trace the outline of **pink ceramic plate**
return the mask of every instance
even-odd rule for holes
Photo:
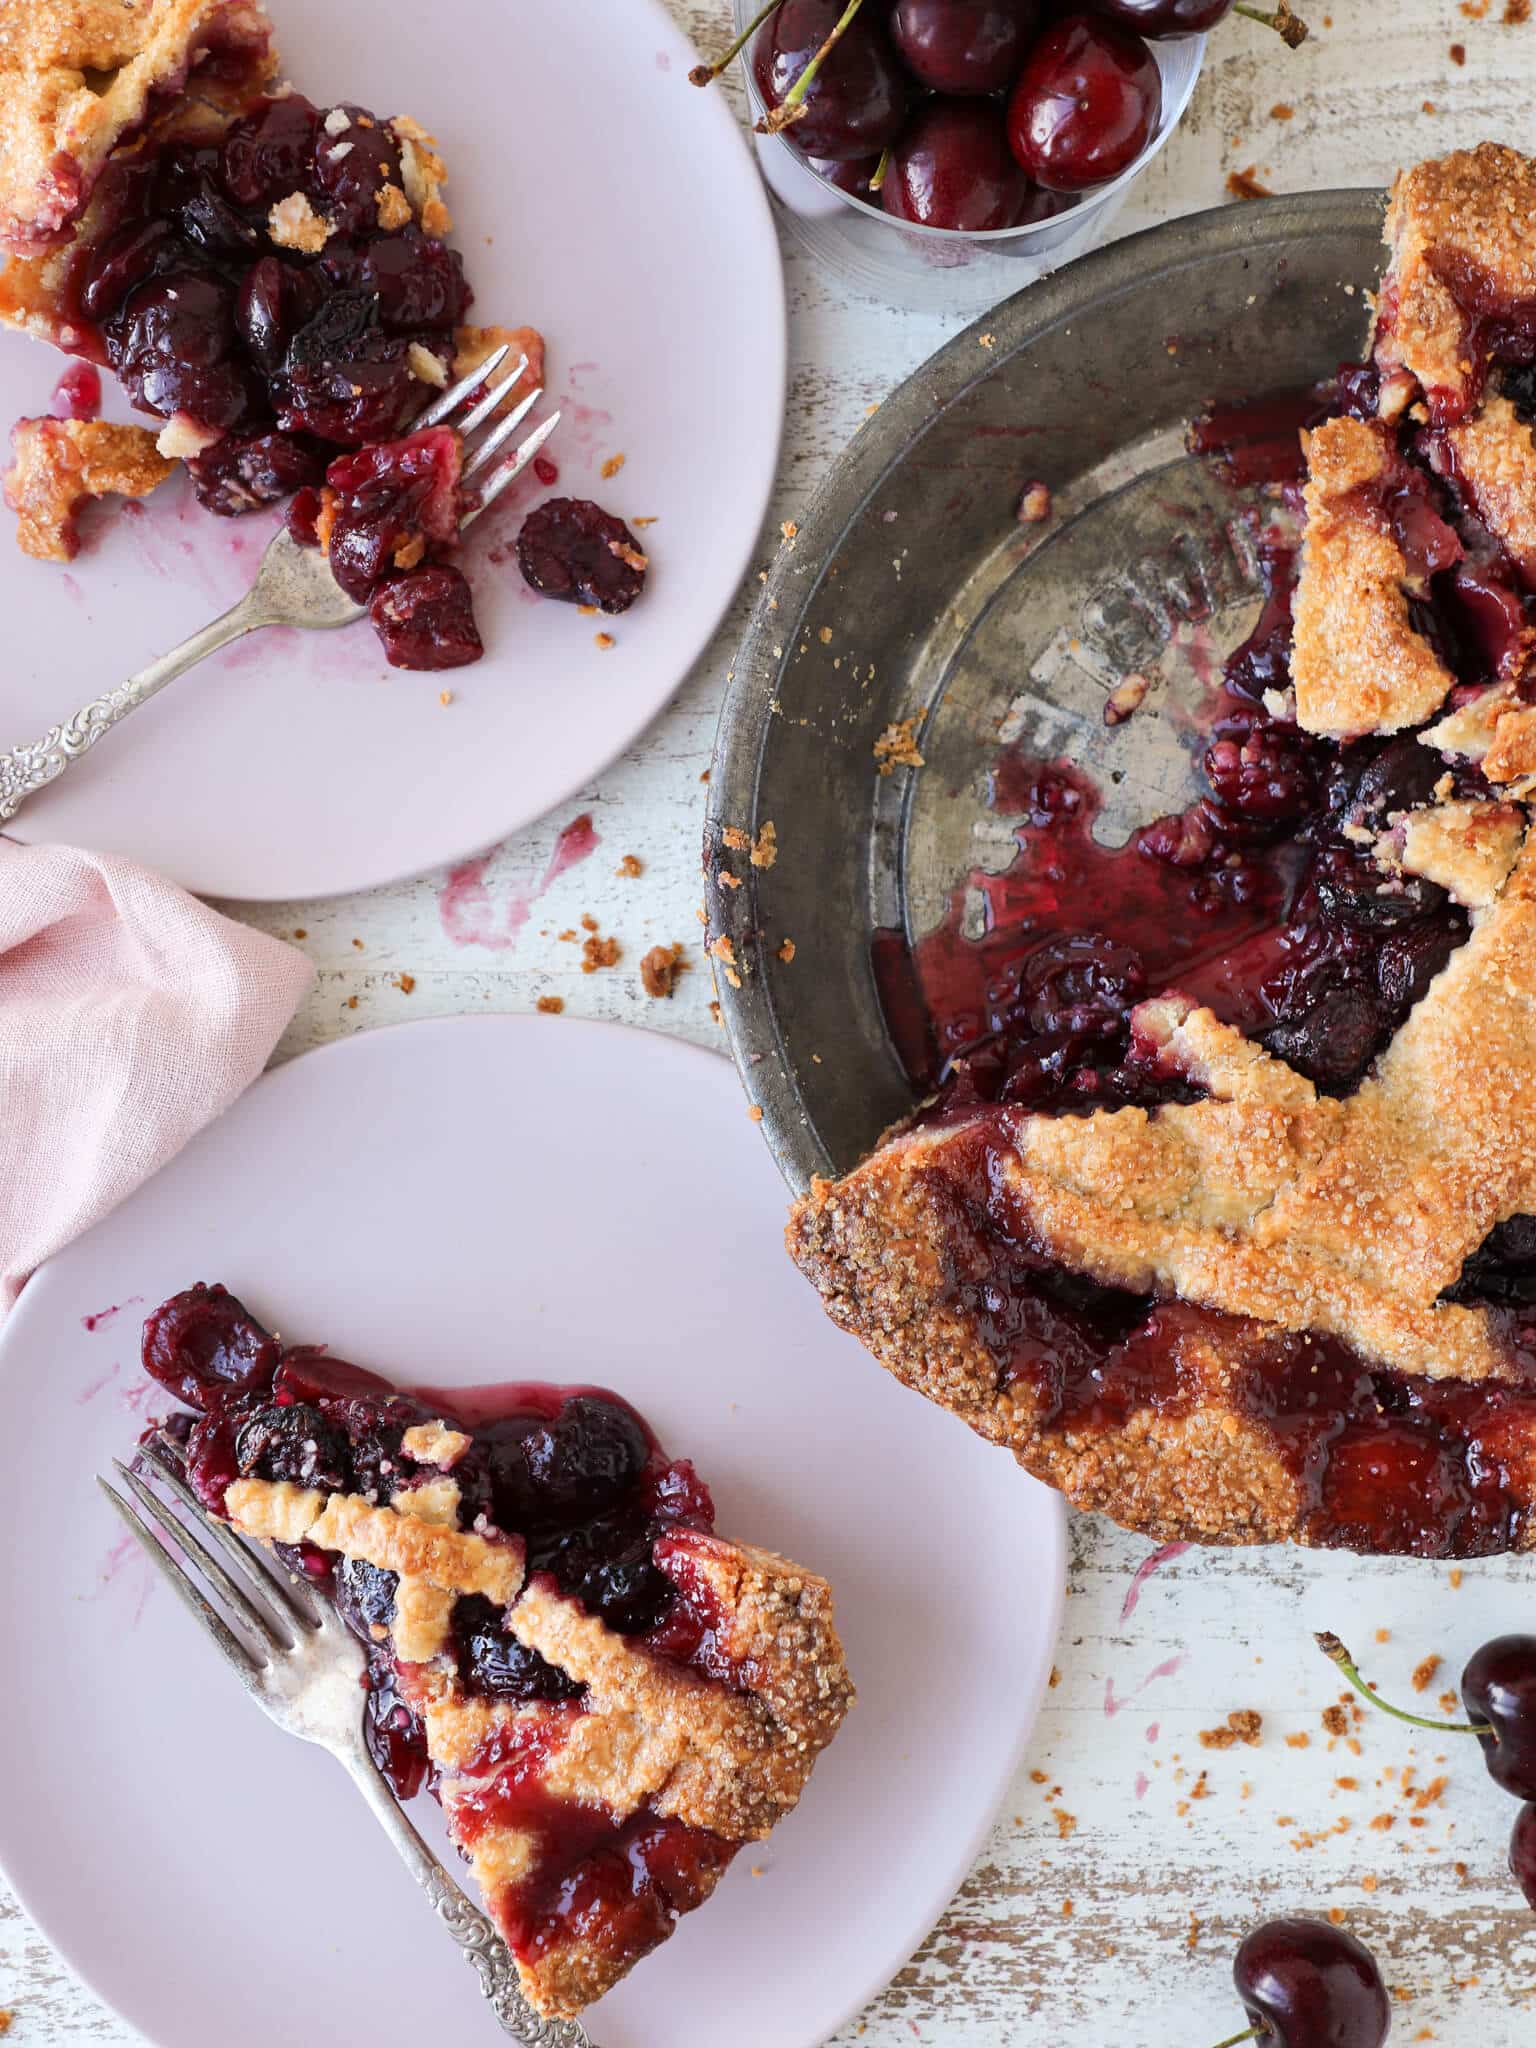
[[[592,2013],[593,2041],[614,2048],[812,2048],[885,1985],[937,1918],[976,1854],[1033,1723],[1051,1662],[1065,1577],[1060,1500],[891,1380],[829,1322],[779,1246],[786,1199],[723,1059],[634,1029],[491,1017],[413,1025],[340,1043],[276,1071],[113,1217],[46,1267],[26,1291],[0,1345],[0,1441],[16,1447],[0,1497],[0,1554],[27,1561],[0,1581],[0,1640],[12,1646],[0,1771],[0,1863],[46,1934],[95,1989],[162,2048],[262,2048],[327,2030],[376,2048],[502,2040],[467,1971],[336,1765],[272,1728],[125,1544],[91,1476],[133,1443],[151,1406],[135,1358],[143,1308],[196,1278],[223,1279],[279,1328],[412,1382],[460,1385],[522,1377],[605,1382],[635,1400],[671,1449],[694,1458],[714,1489],[721,1528],[786,1551],[829,1574],[860,1702],[786,1825],[733,1866],[715,1899]]]
[[[723,99],[688,86],[692,51],[654,0],[550,8],[543,0],[451,1],[425,14],[415,0],[271,0],[285,70],[308,92],[413,115],[439,136],[478,320],[539,325],[550,339],[549,392],[566,413],[549,449],[561,472],[558,489],[658,523],[641,531],[655,568],[645,600],[618,622],[590,618],[527,592],[508,544],[542,486],[517,487],[473,535],[468,558],[489,655],[475,668],[438,678],[389,670],[368,625],[305,638],[265,633],[214,658],[147,708],[17,817],[16,834],[128,853],[204,892],[240,898],[313,897],[383,883],[480,849],[568,796],[625,747],[661,709],[709,638],[748,564],[773,481],[784,395],[784,308],[777,244],[756,172]],[[228,606],[248,583],[271,523],[205,515],[176,482],[139,517],[103,512],[70,568],[21,557],[0,507],[0,615],[7,621],[0,746],[28,740]],[[46,410],[63,358],[15,333],[0,335],[0,424]],[[605,481],[601,465],[622,453],[624,469]],[[593,644],[608,623],[617,646]]]

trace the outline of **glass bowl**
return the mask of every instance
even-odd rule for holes
[[[898,222],[880,208],[841,191],[816,174],[783,136],[752,134],[762,175],[792,236],[849,288],[894,305],[921,311],[978,313],[1096,245],[1105,237],[1130,190],[1165,143],[1185,111],[1202,68],[1207,38],[1197,35],[1149,43],[1162,77],[1162,106],[1158,128],[1139,157],[1118,178],[1083,195],[1057,216],[1015,228],[976,233],[925,228]],[[746,82],[750,120],[755,123],[764,112],[751,72],[749,43],[739,59]],[[760,0],[733,0],[738,34],[759,10]]]

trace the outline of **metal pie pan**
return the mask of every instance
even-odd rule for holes
[[[1207,407],[1297,389],[1361,354],[1381,264],[1382,192],[1347,189],[1238,204],[1156,228],[1095,253],[1009,299],[940,350],[888,399],[842,455],[768,576],[736,659],[717,733],[704,847],[711,960],[729,1043],[768,1144],[792,1189],[850,1168],[914,1099],[877,995],[871,946],[880,931],[928,932],[971,872],[1008,866],[1015,825],[989,805],[989,772],[1006,742],[1081,765],[1106,793],[1094,832],[1111,843],[1195,794],[1195,734],[1179,709],[1199,702],[1222,655],[1250,629],[1261,598],[1252,522],[1237,495],[1183,447],[1188,421]],[[1104,699],[1133,670],[1153,684],[1143,709],[1121,726],[1105,722]],[[876,740],[908,720],[924,764],[878,772]],[[1037,527],[1019,523],[1020,492],[1036,480],[1050,489],[1053,515]]]

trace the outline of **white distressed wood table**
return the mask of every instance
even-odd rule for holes
[[[884,2048],[911,2041],[994,2048],[1202,2048],[1242,2024],[1227,1975],[1238,1938],[1257,1919],[1282,1910],[1336,1914],[1374,1947],[1399,2000],[1393,2041],[1504,2048],[1536,2041],[1536,1920],[1515,1897],[1503,1865],[1514,1806],[1487,1781],[1475,1743],[1420,1734],[1379,1717],[1334,1736],[1322,1721],[1342,1689],[1306,1634],[1329,1625],[1354,1642],[1378,1683],[1428,1710],[1485,1635],[1536,1623],[1529,1567],[1507,1562],[1449,1568],[1291,1553],[1164,1555],[1094,1519],[1076,1518],[1059,1670],[1023,1771],[953,1908],[893,1984],[837,2042]],[[558,996],[567,1015],[614,1019],[718,1044],[698,942],[700,790],[731,650],[756,585],[750,577],[713,645],[651,732],[577,799],[464,870],[357,897],[236,912],[302,945],[319,969],[316,988],[279,1049],[282,1058],[352,1031],[437,1013],[524,1010]],[[1310,0],[1313,39],[1296,54],[1242,20],[1221,27],[1187,118],[1118,222],[1120,233],[1224,201],[1232,172],[1277,191],[1385,181],[1397,163],[1488,137],[1536,148],[1536,25],[1522,0]],[[852,298],[787,247],[792,359],[784,458],[763,545],[798,510],[867,411],[964,321],[902,314]],[[96,2004],[0,1892],[0,2007],[13,2006],[15,2042],[126,2044],[139,2038]],[[638,961],[651,946],[676,942],[693,962],[669,1002],[643,993]],[[557,937],[586,913],[623,949],[616,966],[585,975],[578,947]],[[585,812],[599,837],[594,854],[542,888],[558,833]],[[714,48],[729,10],[725,0],[667,0],[687,31]],[[1256,1743],[1201,1744],[1232,1712],[1262,1717]],[[1416,1701],[1410,1675],[1431,1655],[1443,1666]],[[850,1886],[878,1844],[850,1843]],[[525,902],[532,911],[513,944],[507,913]],[[954,1672],[956,1688],[989,1682],[981,1667]]]

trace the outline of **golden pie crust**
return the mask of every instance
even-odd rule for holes
[[[644,1813],[678,1821],[717,1840],[718,1856],[702,1858],[693,1906],[709,1894],[737,1844],[761,1838],[796,1804],[818,1754],[833,1737],[854,1698],[825,1581],[773,1553],[681,1528],[656,1541],[654,1561],[686,1597],[707,1594],[721,1682],[658,1657],[613,1632],[542,1576],[525,1583],[521,1542],[458,1529],[441,1520],[426,1488],[397,1493],[389,1504],[246,1478],[228,1488],[225,1507],[236,1527],[265,1541],[306,1542],[398,1574],[388,1638],[400,1663],[398,1688],[421,1718],[449,1825],[462,1840],[492,1918],[509,1930],[517,1886],[536,1873],[544,1849],[538,1834],[486,1815],[500,1772],[526,1743],[549,1753],[541,1781],[548,1794],[576,1809],[605,1809],[615,1824]],[[587,1689],[579,1704],[517,1705],[468,1694],[460,1681],[449,1635],[453,1604],[464,1593],[479,1593],[501,1607],[511,1633]],[[652,1944],[634,1949],[589,1914],[517,1967],[529,2002],[548,2017],[570,2017],[612,1987]],[[464,1436],[440,1420],[411,1431],[418,1446],[452,1463],[462,1452]]]
[[[1306,521],[1300,571],[1294,597],[1294,635],[1291,667],[1298,724],[1305,730],[1338,738],[1369,732],[1388,732],[1423,723],[1440,706],[1456,679],[1411,622],[1409,600],[1413,581],[1402,551],[1373,508],[1370,495],[1395,460],[1387,427],[1338,417],[1302,437],[1309,467],[1305,491]]]
[[[13,431],[13,462],[4,479],[6,503],[18,514],[17,543],[23,552],[37,559],[69,561],[80,551],[77,516],[86,503],[111,495],[142,500],[173,474],[177,465],[157,451],[156,436],[149,429],[106,422],[43,418],[19,420]]]
[[[234,72],[247,89],[270,77],[275,66],[269,21],[257,0],[23,0],[0,11],[0,243],[22,251],[57,238],[79,216],[101,167],[117,144],[141,130],[160,105],[197,87],[200,67],[221,84]]]
[[[1383,410],[1393,417],[1411,402],[1415,387],[1433,395],[1452,419],[1460,416],[1477,397],[1482,374],[1469,349],[1465,317],[1446,279],[1458,265],[1501,299],[1511,302],[1536,299],[1536,162],[1503,145],[1485,143],[1471,150],[1453,152],[1401,172],[1394,183],[1384,229],[1392,255],[1379,300],[1375,355],[1387,378]]]

